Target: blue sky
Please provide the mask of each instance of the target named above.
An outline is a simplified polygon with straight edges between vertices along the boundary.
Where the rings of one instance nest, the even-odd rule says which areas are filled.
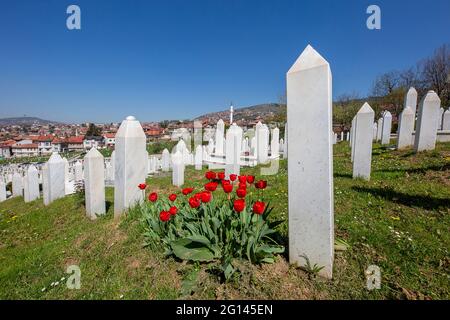
[[[347,93],[356,92],[363,97],[368,93],[377,74],[394,69],[403,69],[432,54],[435,48],[450,41],[450,0],[409,1],[319,0],[314,1],[250,0],[164,0],[159,1],[115,0],[29,0],[1,0],[0,7],[0,117],[27,115],[68,122],[118,122],[131,113],[142,121],[192,118],[207,112],[224,110],[232,100],[237,107],[269,102],[277,102],[285,87],[285,74],[304,48],[309,43],[329,61],[332,69],[334,97]],[[81,30],[67,30],[66,25],[66,9],[72,3],[81,7]],[[366,9],[372,3],[381,7],[381,30],[367,30],[366,25]]]

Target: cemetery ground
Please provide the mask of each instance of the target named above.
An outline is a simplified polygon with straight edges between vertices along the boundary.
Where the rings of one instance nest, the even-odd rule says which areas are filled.
[[[179,298],[200,299],[450,299],[450,293],[450,154],[450,143],[440,143],[434,151],[415,154],[410,150],[397,151],[375,144],[373,150],[372,173],[370,182],[353,179],[348,142],[334,144],[334,188],[336,249],[333,280],[326,280],[316,276],[312,270],[303,270],[287,265],[287,253],[278,256],[275,263],[255,266],[240,261],[240,271],[232,281],[224,283],[202,263],[184,263],[143,246],[144,239],[139,217],[129,215],[117,220],[113,218],[113,189],[107,188],[107,214],[91,222],[85,215],[81,197],[76,195],[68,196],[44,207],[41,199],[26,204],[20,197],[0,203],[0,299],[175,299]],[[273,218],[285,220],[279,227],[279,242],[287,246],[287,180],[286,161],[282,159],[278,175],[261,177],[268,181],[265,197],[274,207]],[[171,186],[171,173],[160,173],[149,181],[148,192],[157,192],[162,197],[180,189]],[[365,271],[370,264],[381,267],[381,290],[367,290]],[[66,289],[66,267],[74,264],[79,265],[81,272],[81,288],[77,290]],[[185,186],[203,188],[205,169],[197,172],[190,166],[186,171]],[[242,174],[253,174],[260,178],[259,167],[241,169]]]

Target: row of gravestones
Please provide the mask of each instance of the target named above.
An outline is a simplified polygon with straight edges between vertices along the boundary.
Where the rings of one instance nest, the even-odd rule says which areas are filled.
[[[414,88],[410,88],[405,98],[404,108],[399,117],[396,148],[401,149],[413,146],[414,151],[417,152],[428,150],[434,150],[436,143],[439,130],[449,130],[450,118],[450,111],[440,108],[440,100],[438,96],[434,91],[430,91],[424,96],[419,104],[416,121],[416,116],[417,93]],[[368,103],[366,102],[361,108],[352,120],[350,145],[351,147],[351,160],[353,164],[353,177],[369,180],[371,171],[372,141],[381,141],[381,145],[389,145],[391,137],[392,117],[391,113],[388,111],[383,112],[382,117],[374,124],[374,117],[375,113]]]
[[[289,259],[290,263],[301,265],[311,264],[321,267],[319,274],[328,278],[332,277],[334,254],[334,211],[333,188],[333,153],[332,114],[332,79],[329,63],[318,53],[308,45],[286,74],[287,90],[287,120],[284,147],[284,151],[288,156],[288,207]],[[144,200],[144,192],[136,187],[145,181],[148,173],[148,155],[146,151],[146,137],[139,122],[130,115],[122,123],[117,133],[114,160],[114,215],[119,216],[132,206]],[[84,159],[86,206],[87,214],[91,217],[105,212],[104,169],[104,159],[96,149],[91,149]],[[368,104],[364,104],[355,119],[350,134],[354,166],[358,176],[365,170],[361,158],[370,159],[373,134],[374,113]],[[64,165],[58,155],[52,155],[46,166],[44,177],[46,203],[64,195]],[[227,173],[237,170],[237,159],[241,152],[242,129],[233,124],[228,131],[225,139],[215,139],[215,153],[225,150]],[[175,150],[169,162],[168,151],[164,150],[161,160],[161,169],[168,172],[171,161],[174,183],[181,186],[184,182],[184,162],[182,150]],[[260,154],[267,144],[268,138],[266,127],[258,124],[255,133],[258,137],[256,141],[256,158],[263,163],[266,153]],[[426,126],[430,95],[420,108],[417,135],[420,142]],[[287,144],[286,137],[295,137],[294,143]]]

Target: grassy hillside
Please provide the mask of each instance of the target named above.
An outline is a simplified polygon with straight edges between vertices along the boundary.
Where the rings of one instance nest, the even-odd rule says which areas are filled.
[[[108,214],[93,222],[85,217],[81,199],[74,195],[57,201],[45,208],[40,200],[25,204],[20,197],[0,203],[0,299],[174,299],[178,298],[233,299],[431,299],[450,299],[450,261],[449,257],[450,239],[450,144],[439,144],[436,150],[415,155],[410,151],[390,151],[375,144],[373,152],[372,177],[370,182],[351,179],[350,151],[346,142],[335,146],[334,156],[335,220],[335,233],[340,248],[347,248],[336,252],[333,281],[324,280],[288,265],[285,256],[280,256],[273,265],[252,266],[242,262],[240,278],[225,284],[219,282],[217,277],[200,264],[181,263],[143,247],[142,229],[137,217],[126,217],[114,221],[112,214],[113,191],[107,188]],[[280,174],[267,177],[269,187],[265,193],[275,207],[274,216],[287,219],[287,180],[286,163],[282,160]],[[374,264],[381,268],[382,281],[380,290],[370,291],[366,289],[365,269]],[[78,264],[81,270],[81,290],[70,290],[65,287],[67,265]],[[166,194],[177,189],[170,185],[170,175],[161,175],[149,179],[150,190]],[[186,186],[198,186],[205,171],[197,172],[190,168],[186,172]],[[287,244],[287,221],[280,226],[281,242]],[[242,172],[259,175],[259,168],[246,169]]]

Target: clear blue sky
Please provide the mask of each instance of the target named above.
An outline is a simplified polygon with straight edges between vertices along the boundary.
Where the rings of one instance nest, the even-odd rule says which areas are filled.
[[[432,54],[435,48],[450,41],[450,0],[407,1],[323,0],[310,1],[252,0],[162,0],[158,1],[114,0],[29,0],[0,1],[0,117],[28,115],[69,122],[118,122],[131,113],[142,121],[189,118],[208,112],[222,110],[232,101],[239,107],[268,102],[277,102],[285,87],[285,73],[304,48],[309,43],[330,62],[333,75],[334,98],[344,93],[356,92],[363,96],[368,93],[377,74],[394,69],[403,69]],[[75,3],[81,7],[81,30],[70,31],[66,27],[66,7]],[[366,27],[366,9],[371,3],[381,6],[381,30],[370,31]]]

